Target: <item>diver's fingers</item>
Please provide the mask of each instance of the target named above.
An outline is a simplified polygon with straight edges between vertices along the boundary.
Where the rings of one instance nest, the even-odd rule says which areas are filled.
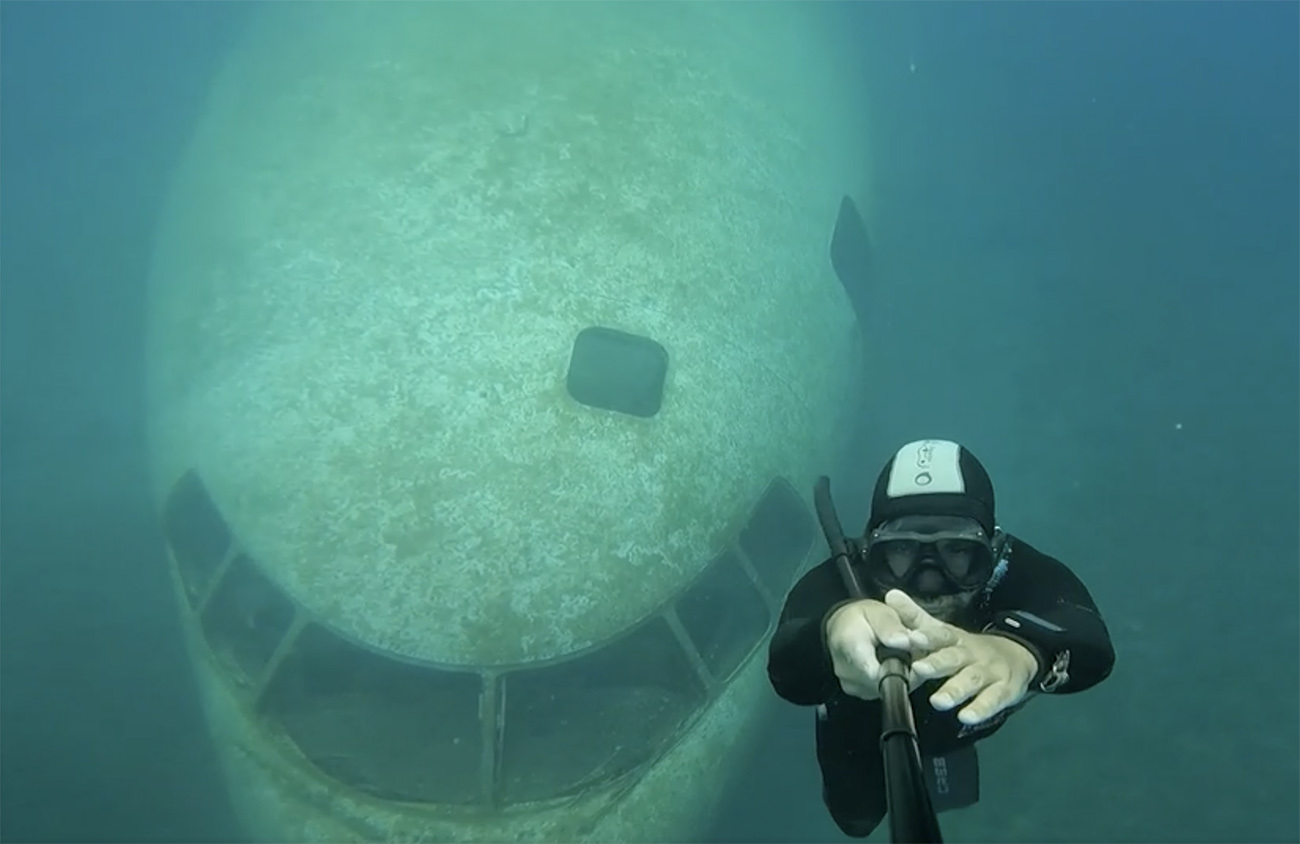
[[[890,589],[884,597],[885,604],[895,612],[903,625],[910,629],[917,629],[927,624],[939,623],[931,616],[908,595],[899,589]]]
[[[958,718],[963,724],[971,725],[980,723],[996,715],[1016,702],[1016,690],[1014,685],[1005,681],[999,681],[986,687],[967,705],[958,712]]]
[[[931,679],[951,676],[971,663],[972,657],[968,649],[962,646],[951,646],[932,652],[912,663],[912,670],[919,676],[925,679]]]
[[[900,620],[908,630],[909,640],[911,649],[917,651],[932,651],[958,644],[963,632],[958,628],[933,617],[906,594],[899,590],[891,590],[885,597],[887,603],[899,616]]]
[[[935,708],[944,712],[962,703],[980,692],[993,681],[983,666],[976,664],[968,664],[951,677],[930,697],[930,701]]]
[[[918,629],[911,630],[909,634],[912,646],[914,650],[925,652],[931,652],[959,645],[962,639],[963,632],[958,628],[936,620],[933,624],[927,624]]]
[[[845,694],[854,697],[866,700],[872,700],[878,698],[878,690],[874,685],[857,683],[850,680],[841,680],[841,686]]]
[[[846,660],[860,676],[874,683],[879,679],[881,666],[877,654],[875,641],[867,636],[863,635],[856,638],[846,645],[844,649]]]
[[[899,650],[908,650],[911,642],[908,628],[893,608],[877,601],[865,601],[864,606],[864,616],[871,626],[877,643]]]
[[[878,679],[880,667],[876,653],[877,637],[868,615],[869,605],[875,602],[864,600],[840,608],[829,620],[827,630],[827,641],[838,678],[857,683],[864,679],[873,682]]]

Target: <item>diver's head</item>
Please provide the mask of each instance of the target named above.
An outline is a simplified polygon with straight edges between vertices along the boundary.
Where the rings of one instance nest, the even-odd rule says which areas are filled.
[[[883,469],[875,487],[871,513],[862,545],[862,565],[870,588],[880,596],[894,587],[905,592],[932,615],[945,621],[956,622],[988,581],[995,566],[994,539],[995,531],[993,486],[985,470],[973,455],[957,443],[941,440],[923,440],[904,445]]]

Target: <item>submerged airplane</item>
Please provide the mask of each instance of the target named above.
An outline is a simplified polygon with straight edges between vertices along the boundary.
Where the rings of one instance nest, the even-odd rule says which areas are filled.
[[[850,73],[833,59],[834,24],[824,4],[266,4],[216,80],[159,225],[151,288],[148,373],[152,475],[193,668],[234,808],[252,839],[315,841],[684,840],[702,830],[767,690],[761,650],[793,578],[824,555],[810,501],[814,480],[836,457],[862,361],[858,322],[871,269],[864,222],[849,194],[867,190],[865,141]]]

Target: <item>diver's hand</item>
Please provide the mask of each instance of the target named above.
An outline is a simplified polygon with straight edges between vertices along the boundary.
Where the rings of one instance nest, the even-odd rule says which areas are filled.
[[[881,645],[907,651],[913,648],[912,636],[894,608],[878,601],[865,599],[847,604],[836,610],[825,622],[827,644],[836,676],[845,694],[865,700],[878,699],[881,667],[876,648]],[[923,680],[909,673],[909,692],[918,687]]]
[[[970,632],[934,619],[902,592],[893,589],[886,597],[886,601],[908,628],[913,647],[929,653],[912,663],[912,673],[923,680],[947,677],[951,678],[930,696],[930,702],[938,710],[948,710],[970,700],[958,713],[958,720],[967,725],[980,723],[1023,700],[1028,691],[1028,686],[1038,669],[1037,660],[1027,648],[1006,637]]]

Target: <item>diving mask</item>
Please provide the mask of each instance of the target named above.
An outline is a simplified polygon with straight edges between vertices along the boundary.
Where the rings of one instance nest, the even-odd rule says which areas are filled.
[[[919,596],[970,592],[983,586],[992,573],[995,563],[993,541],[975,521],[957,517],[909,516],[892,520],[881,525],[864,538],[861,552],[865,572],[883,592],[895,588]]]

